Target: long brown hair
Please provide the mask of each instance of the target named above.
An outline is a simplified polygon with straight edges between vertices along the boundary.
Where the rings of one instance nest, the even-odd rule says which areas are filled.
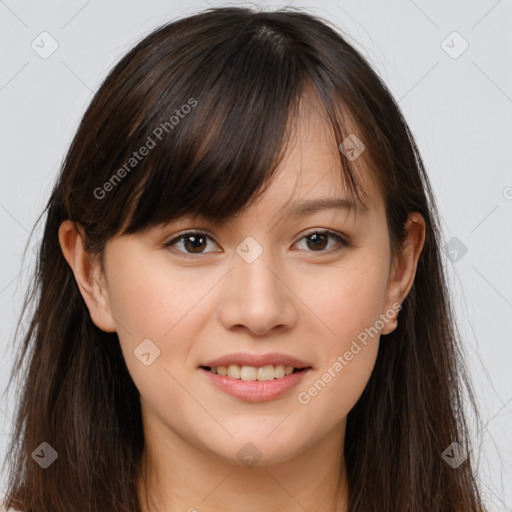
[[[433,194],[415,141],[387,87],[359,52],[325,20],[294,8],[264,13],[246,8],[214,8],[158,27],[127,53],[107,76],[84,114],[43,214],[47,215],[36,266],[14,338],[29,304],[36,303],[9,382],[16,376],[21,398],[15,419],[16,428],[8,452],[9,476],[6,505],[28,512],[95,512],[140,510],[136,491],[144,442],[138,392],[125,365],[117,334],[104,332],[95,326],[59,244],[58,229],[66,218],[84,226],[87,251],[99,255],[114,235],[134,233],[190,212],[221,222],[243,210],[263,192],[273,176],[289,137],[288,126],[306,89],[315,91],[339,143],[355,133],[366,149],[354,162],[340,151],[342,175],[351,194],[358,195],[357,164],[370,169],[383,194],[393,255],[400,249],[408,213],[418,211],[426,220],[426,238],[413,286],[402,305],[398,327],[380,345],[376,364],[365,390],[347,418],[345,453],[350,490],[350,511],[479,512],[483,509],[474,473],[465,410],[465,392],[475,413],[476,407],[467,376],[444,273],[438,215]],[[466,449],[468,458],[454,469],[440,456],[454,441]],[[59,454],[57,460],[44,470],[31,455],[45,441]]]

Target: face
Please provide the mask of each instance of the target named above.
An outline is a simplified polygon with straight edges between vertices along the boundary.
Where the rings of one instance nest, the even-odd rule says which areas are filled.
[[[399,267],[392,266],[383,198],[369,175],[361,174],[359,179],[370,198],[367,211],[342,208],[300,209],[301,203],[324,199],[348,198],[341,184],[338,149],[327,123],[312,110],[298,125],[296,142],[289,148],[269,189],[243,214],[220,226],[198,218],[186,218],[133,235],[118,237],[108,243],[105,254],[105,273],[101,275],[96,262],[91,267],[99,287],[82,288],[94,322],[102,329],[117,332],[127,367],[140,393],[145,428],[165,432],[171,438],[214,457],[241,464],[241,453],[261,457],[259,465],[285,461],[323,441],[333,431],[341,440],[347,415],[355,404],[368,381],[377,356],[380,334],[393,331],[398,305],[410,289],[421,241]],[[232,367],[226,377],[201,368],[218,358],[241,353],[251,356],[274,354],[275,358],[253,366],[261,367],[273,360],[279,376],[270,381],[235,380],[236,368]],[[308,368],[280,378],[278,364]],[[241,369],[245,378],[253,379],[258,371]],[[251,367],[248,361],[234,355],[232,359]],[[69,255],[62,233],[62,249]],[[262,369],[260,377],[270,378]],[[293,364],[286,357],[300,360]]]

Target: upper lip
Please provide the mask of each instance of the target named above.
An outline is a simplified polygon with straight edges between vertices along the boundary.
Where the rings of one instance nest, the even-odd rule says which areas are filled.
[[[200,366],[212,367],[227,366],[234,364],[241,366],[245,366],[262,367],[268,365],[277,365],[292,366],[298,369],[307,368],[311,367],[307,363],[299,359],[289,355],[277,353],[259,354],[241,353],[239,352],[226,355],[204,363]]]

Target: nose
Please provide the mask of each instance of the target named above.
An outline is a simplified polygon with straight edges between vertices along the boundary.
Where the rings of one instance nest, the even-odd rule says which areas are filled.
[[[262,336],[272,331],[291,329],[297,321],[298,313],[294,299],[295,297],[280,266],[270,259],[270,251],[265,251],[253,262],[249,263],[237,255],[235,259],[234,267],[226,277],[217,309],[218,319],[226,329],[239,329],[246,328],[254,335]]]

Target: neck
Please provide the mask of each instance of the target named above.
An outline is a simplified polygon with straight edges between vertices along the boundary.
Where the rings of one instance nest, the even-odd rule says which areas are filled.
[[[261,465],[257,463],[251,467],[236,464],[184,442],[180,437],[170,433],[168,429],[152,427],[151,432],[145,432],[146,443],[142,460],[140,477],[138,482],[139,498],[142,512],[233,512],[243,510],[247,512],[259,512],[263,510],[271,512],[294,512],[301,510],[324,512],[348,512],[348,484],[343,454],[343,447],[345,424],[337,426],[318,443],[300,452],[292,459],[273,464]]]

